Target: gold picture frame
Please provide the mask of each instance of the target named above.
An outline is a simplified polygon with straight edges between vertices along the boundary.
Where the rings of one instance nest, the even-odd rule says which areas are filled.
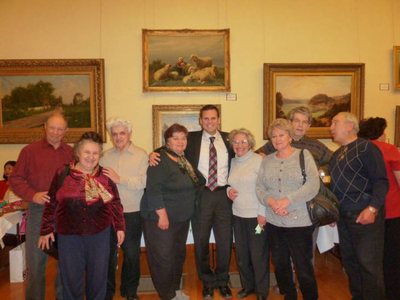
[[[143,59],[143,92],[216,92],[228,92],[231,90],[230,79],[230,29],[212,30],[196,30],[192,29],[170,30],[158,30],[142,29]]]
[[[55,112],[62,112],[69,121],[69,129],[64,138],[67,143],[75,143],[85,131],[94,131],[100,134],[106,142],[105,119],[105,95],[104,72],[104,59],[53,59],[33,60],[27,59],[25,60],[0,60],[0,93],[1,105],[0,122],[0,144],[20,144],[31,143],[44,137],[43,125],[48,116]]]
[[[396,106],[396,111],[395,128],[395,139],[394,144],[396,147],[400,147],[400,106]]]
[[[264,63],[264,90],[263,113],[263,125],[264,139],[268,139],[267,133],[269,124],[275,119],[279,117],[286,118],[286,114],[293,108],[297,106],[308,106],[313,113],[313,122],[310,128],[307,132],[307,136],[318,138],[330,138],[331,136],[329,129],[330,123],[334,115],[341,111],[349,111],[355,114],[359,120],[363,118],[364,104],[365,66],[363,63],[346,63],[342,64],[330,63],[323,64],[293,63]]]
[[[153,144],[154,150],[164,145],[163,138],[165,130],[174,123],[178,123],[185,126],[189,131],[194,131],[201,130],[201,127],[199,123],[199,115],[200,109],[205,105],[199,104],[193,105],[152,105],[153,140]],[[219,111],[221,120],[221,104],[215,104]],[[221,125],[219,125],[219,130],[221,129]]]
[[[400,46],[395,46],[393,47],[393,51],[394,73],[394,89],[396,90],[400,90]]]

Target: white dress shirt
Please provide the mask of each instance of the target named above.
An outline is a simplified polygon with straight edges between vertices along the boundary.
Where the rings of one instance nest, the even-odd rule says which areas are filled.
[[[217,153],[217,170],[218,186],[226,186],[228,182],[227,179],[228,178],[229,166],[228,162],[229,158],[228,150],[226,147],[221,135],[218,131],[215,135],[214,145],[216,149]],[[209,158],[210,137],[212,136],[203,130],[201,147],[199,160],[198,169],[207,181],[206,185],[208,185]]]

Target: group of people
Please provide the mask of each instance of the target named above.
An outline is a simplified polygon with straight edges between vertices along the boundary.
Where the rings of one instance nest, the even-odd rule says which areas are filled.
[[[268,130],[269,142],[254,152],[255,140],[253,134],[245,128],[236,129],[228,133],[217,130],[221,122],[218,107],[206,104],[199,112],[200,131],[190,132],[181,124],[173,124],[164,133],[165,145],[150,154],[133,144],[131,121],[117,117],[109,120],[106,125],[115,146],[103,153],[101,136],[93,132],[84,133],[73,149],[61,140],[68,129],[66,118],[60,114],[53,115],[45,122],[45,139],[27,146],[22,150],[9,180],[10,187],[22,199],[29,201],[29,214],[26,236],[28,277],[25,299],[44,299],[47,255],[42,251],[57,239],[59,255],[59,271],[55,283],[56,299],[112,299],[116,291],[115,275],[118,247],[122,248],[124,256],[121,277],[120,294],[130,300],[136,300],[140,276],[140,239],[143,232],[152,280],[161,299],[186,300],[190,298],[180,288],[183,265],[186,257],[186,244],[190,223],[192,227],[198,275],[203,284],[202,298],[212,299],[216,288],[223,299],[233,298],[229,283],[229,268],[234,234],[237,262],[242,288],[235,296],[240,299],[255,294],[259,300],[268,298],[270,275],[269,264],[270,252],[278,285],[275,289],[289,300],[298,298],[293,270],[294,265],[300,290],[304,299],[319,299],[313,259],[318,231],[309,218],[306,203],[318,193],[320,177],[330,174],[332,190],[341,202],[338,226],[342,263],[349,280],[350,289],[353,299],[400,299],[398,285],[400,281],[400,239],[398,235],[400,224],[400,154],[396,147],[385,143],[386,120],[379,118],[372,118],[359,122],[353,114],[344,111],[334,117],[330,128],[334,141],[341,146],[334,154],[318,140],[305,136],[312,122],[311,112],[305,107],[294,108],[288,115],[288,119],[277,119],[270,124]],[[209,241],[212,230],[215,237],[217,264],[211,268]],[[300,163],[300,154],[304,155],[306,180],[304,180]]]

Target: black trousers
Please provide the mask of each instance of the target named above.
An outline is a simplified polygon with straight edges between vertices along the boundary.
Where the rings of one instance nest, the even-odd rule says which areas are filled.
[[[375,223],[364,225],[355,222],[361,211],[353,212],[354,211],[345,212],[341,212],[340,219],[337,223],[340,241],[340,247],[343,265],[346,272],[349,277],[350,291],[354,300],[385,300],[384,284],[383,277],[383,266],[384,228],[384,222],[385,214],[384,209],[381,209],[375,219]]]
[[[293,271],[291,263],[291,257],[295,266],[300,287],[304,300],[318,300],[318,288],[313,266],[312,262],[313,252],[312,236],[314,231],[314,226],[298,227],[277,227],[267,222],[268,235],[270,236],[270,245],[273,264],[274,262],[276,277],[281,294],[285,296],[285,300],[297,300],[297,293],[293,277]]]
[[[146,246],[148,261],[153,282],[161,300],[168,300],[173,299],[176,295],[175,291],[180,289],[180,283],[182,274],[182,270],[186,256],[186,243],[189,227],[190,220],[182,222],[170,222],[168,230],[163,230],[158,227],[158,220],[151,220],[142,218],[143,232]]]
[[[396,300],[400,299],[400,287],[399,289],[400,281],[400,217],[389,219],[385,219],[385,231],[384,250],[383,269],[384,273],[385,293],[387,300]]]
[[[125,238],[121,248],[123,251],[123,262],[122,266],[120,292],[122,297],[131,296],[136,295],[140,279],[140,263],[141,249],[140,245],[142,233],[141,219],[140,212],[136,212],[124,213],[124,217],[126,226]],[[106,299],[111,299],[114,297],[116,289],[116,272],[118,248],[117,245],[117,236],[114,230],[111,230],[110,241],[110,253],[108,271],[107,290]]]
[[[269,277],[270,273],[269,262],[269,252],[270,252],[266,227],[260,234],[255,234],[255,229],[258,225],[257,218],[244,218],[236,216],[233,216],[233,224],[235,239],[236,258],[240,276],[242,287],[250,290],[255,288],[255,294],[258,296],[263,296],[268,297],[269,291]]]
[[[204,286],[216,286],[228,284],[229,279],[229,268],[231,257],[233,235],[232,224],[232,202],[227,196],[225,188],[221,188],[212,192],[208,188],[204,188],[198,205],[196,208],[195,213],[192,219],[192,224],[195,248],[195,254],[199,278],[202,280]],[[217,266],[213,271],[210,265],[210,261],[209,240],[212,229],[215,237],[216,246]]]

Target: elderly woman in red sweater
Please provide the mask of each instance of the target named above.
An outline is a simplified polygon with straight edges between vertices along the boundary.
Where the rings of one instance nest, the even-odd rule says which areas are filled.
[[[123,214],[123,210],[116,185],[112,180],[103,173],[103,168],[99,165],[99,161],[103,143],[101,138],[96,132],[89,132],[82,135],[81,139],[75,144],[75,160],[68,165],[57,170],[49,191],[50,201],[45,204],[38,247],[42,249],[49,248],[49,240],[55,241],[54,232],[57,232],[60,271],[63,285],[63,293],[64,299],[83,299],[85,295],[85,271],[86,273],[86,300],[104,300],[106,294],[108,267],[110,230],[112,224],[117,234],[118,240],[118,246],[122,244],[125,234],[125,224]],[[56,225],[54,229],[54,218]]]

